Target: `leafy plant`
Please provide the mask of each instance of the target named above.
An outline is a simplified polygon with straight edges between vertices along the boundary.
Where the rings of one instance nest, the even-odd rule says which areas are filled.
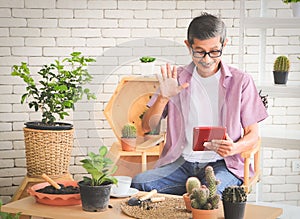
[[[289,4],[287,3],[291,3],[294,2],[292,3],[300,2],[300,0],[283,0],[284,3]]]
[[[14,215],[10,213],[2,212],[1,213],[2,202],[0,199],[0,218],[3,219],[19,219],[21,215],[21,212],[19,212]]]
[[[288,72],[290,67],[290,63],[289,59],[285,56],[278,56],[275,61],[273,67],[273,69],[276,73],[276,71],[281,72]]]
[[[140,58],[140,60],[142,63],[146,63],[153,62],[157,59],[156,58],[148,56],[144,56]]]
[[[99,154],[94,154],[96,153],[90,152],[88,154],[89,158],[84,159],[79,162],[83,162],[83,166],[90,175],[91,173],[91,177],[83,177],[84,182],[89,185],[93,186],[97,186],[104,185],[112,183],[115,184],[118,182],[116,178],[112,176],[116,171],[117,170],[117,166],[112,166],[114,162],[110,159],[106,157],[108,150],[106,146],[101,146],[99,149]]]
[[[92,76],[87,72],[86,66],[91,62],[95,62],[95,59],[82,56],[80,52],[72,52],[70,58],[64,58],[61,62],[57,60],[53,63],[44,66],[36,73],[42,77],[38,85],[31,74],[29,69],[27,63],[22,62],[20,66],[14,65],[11,75],[20,77],[27,84],[26,91],[21,98],[22,105],[26,99],[32,98],[28,105],[36,111],[41,110],[42,112],[42,122],[46,124],[51,124],[55,123],[56,119],[55,115],[59,115],[60,119],[64,119],[64,117],[70,115],[65,111],[68,109],[74,109],[74,105],[77,101],[82,99],[83,95],[86,95],[88,99],[96,99],[95,95],[87,88],[83,89],[82,86],[92,81]],[[68,70],[65,64],[68,64]]]
[[[135,125],[131,123],[128,123],[124,125],[122,129],[122,137],[125,138],[136,138],[136,136],[137,134],[136,135],[137,130],[136,132],[136,127]]]

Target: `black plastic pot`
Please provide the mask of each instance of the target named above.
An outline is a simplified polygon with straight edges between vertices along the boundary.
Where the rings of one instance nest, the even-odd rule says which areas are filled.
[[[246,202],[233,203],[224,201],[223,202],[224,218],[227,219],[242,219],[244,218],[244,214],[245,210]]]
[[[274,71],[273,70],[274,82],[276,84],[286,84],[288,79],[288,72]]]
[[[78,184],[80,189],[80,193],[82,205],[82,209],[85,211],[92,212],[99,212],[107,210],[110,197],[110,195],[112,184],[103,185],[99,186],[91,186],[86,184],[82,181],[81,180]]]
[[[35,121],[31,122],[27,122],[23,124],[28,128],[42,130],[69,130],[73,128],[73,125],[69,123],[57,122],[56,122],[53,124],[47,124],[43,123],[40,121]]]

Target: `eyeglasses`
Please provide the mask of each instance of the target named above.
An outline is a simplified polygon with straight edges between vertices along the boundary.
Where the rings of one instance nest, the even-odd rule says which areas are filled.
[[[193,57],[196,58],[203,58],[207,55],[209,55],[209,57],[214,58],[220,57],[222,54],[223,44],[220,49],[221,50],[213,50],[209,52],[203,51],[202,52],[194,51],[192,47],[191,48]]]

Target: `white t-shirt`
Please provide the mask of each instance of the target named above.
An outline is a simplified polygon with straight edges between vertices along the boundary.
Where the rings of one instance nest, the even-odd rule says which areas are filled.
[[[213,151],[192,151],[193,139],[193,128],[199,126],[219,126],[218,115],[218,102],[219,94],[218,96],[220,74],[220,70],[215,74],[209,77],[205,78],[201,77],[198,73],[195,66],[190,84],[191,88],[190,110],[188,118],[185,122],[185,132],[186,136],[187,144],[184,149],[182,154],[185,160],[192,162],[198,162],[202,163],[207,162],[213,162],[217,160],[224,159]]]

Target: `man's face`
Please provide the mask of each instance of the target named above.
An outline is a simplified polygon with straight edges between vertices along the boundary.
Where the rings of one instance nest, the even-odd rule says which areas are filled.
[[[220,36],[216,37],[205,40],[194,39],[194,42],[191,46],[186,40],[185,42],[189,49],[192,56],[193,61],[197,68],[197,72],[203,77],[208,77],[214,74],[218,71],[219,64],[221,60],[221,58],[222,50],[225,45],[225,42],[223,46],[220,41]]]

